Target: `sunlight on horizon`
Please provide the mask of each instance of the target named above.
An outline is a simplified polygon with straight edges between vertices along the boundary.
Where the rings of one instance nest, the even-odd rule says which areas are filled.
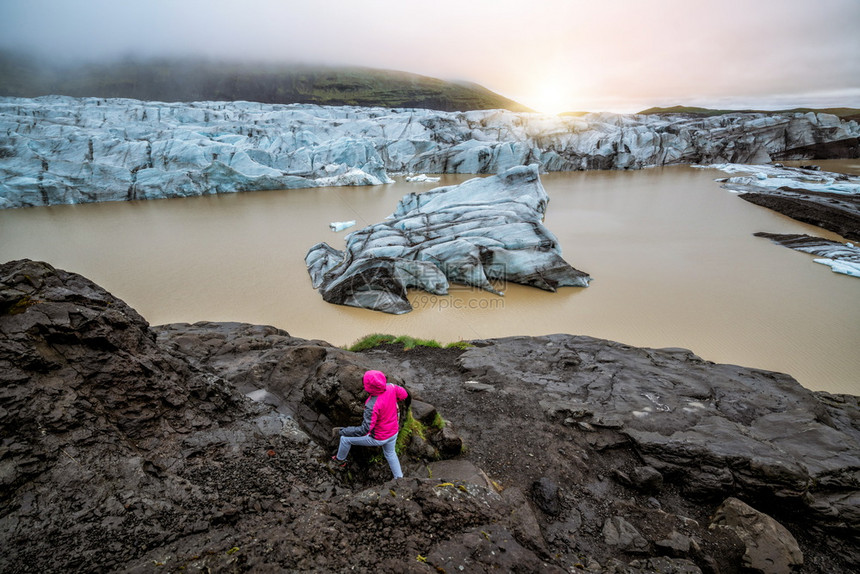
[[[540,82],[535,85],[533,90],[524,94],[522,103],[540,113],[553,114],[575,111],[574,107],[578,106],[580,98],[570,81],[563,78],[555,78],[551,80]]]

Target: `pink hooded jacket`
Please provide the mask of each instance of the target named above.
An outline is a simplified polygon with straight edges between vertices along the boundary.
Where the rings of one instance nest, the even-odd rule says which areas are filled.
[[[396,435],[399,431],[397,402],[407,399],[408,393],[403,387],[393,384],[388,384],[385,375],[379,371],[372,370],[365,373],[363,378],[364,388],[370,395],[365,404],[372,409],[368,435],[378,440],[384,440]]]

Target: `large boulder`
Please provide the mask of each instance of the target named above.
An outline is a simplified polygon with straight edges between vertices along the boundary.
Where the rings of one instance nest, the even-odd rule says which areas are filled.
[[[562,286],[587,286],[590,279],[588,275],[571,267],[562,257],[557,239],[542,223],[549,199],[539,180],[538,166],[514,167],[494,177],[472,179],[458,186],[443,187],[421,194],[409,194],[402,199],[390,219],[347,235],[347,249],[339,252],[323,242],[312,247],[305,258],[313,285],[328,302],[377,310],[398,314],[411,311],[406,289],[414,287],[436,294],[447,294],[450,281],[494,292],[493,280],[510,281],[553,291]]]
[[[728,498],[715,512],[711,527],[729,529],[735,532],[744,544],[743,566],[751,572],[762,574],[790,574],[798,570],[803,564],[803,555],[795,539],[787,529],[769,516],[758,511],[736,498]]]
[[[115,570],[146,548],[189,533],[208,530],[209,522],[186,510],[203,499],[182,476],[187,460],[215,447],[242,449],[248,442],[273,440],[287,426],[287,420],[240,395],[219,377],[195,369],[188,361],[161,348],[145,320],[134,309],[85,278],[25,259],[0,265],[0,539],[4,548],[0,570],[11,572]],[[210,506],[209,519],[222,508],[217,501]]]
[[[163,352],[145,320],[129,306],[82,276],[55,269],[48,264],[25,260],[0,264],[0,384],[3,388],[0,423],[4,451],[0,476],[0,499],[12,495],[15,489],[43,473],[59,473],[70,460],[85,465],[88,457],[104,455],[106,450],[77,451],[94,442],[110,442],[115,456],[132,453],[139,467],[164,436],[217,427],[250,412],[242,396],[223,385],[223,380],[194,372],[185,360]],[[206,403],[207,409],[192,408]]]
[[[524,387],[534,389],[547,416],[569,426],[586,429],[609,429],[624,437],[639,457],[658,474],[678,482],[689,496],[705,500],[729,495],[758,500],[806,515],[809,528],[817,532],[848,532],[852,541],[860,530],[860,514],[856,511],[860,496],[860,401],[859,397],[808,391],[787,375],[731,365],[709,363],[684,349],[644,349],[582,336],[553,335],[544,337],[513,337],[476,342],[459,357],[459,364],[468,377],[494,384],[503,391]],[[842,544],[838,537],[822,534],[849,560],[860,563],[857,544]]]

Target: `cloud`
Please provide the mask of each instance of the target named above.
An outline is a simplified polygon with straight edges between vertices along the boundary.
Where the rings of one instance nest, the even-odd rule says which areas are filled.
[[[553,99],[569,109],[601,109],[639,102],[683,103],[695,99],[743,97],[753,99],[826,91],[850,95],[845,104],[860,106],[854,89],[860,88],[860,37],[855,28],[860,19],[860,3],[856,0],[762,0],[750,1],[628,0],[535,0],[528,2],[505,0],[438,0],[433,3],[414,3],[395,0],[337,1],[247,0],[243,2],[215,0],[150,0],[143,2],[40,0],[4,0],[0,22],[0,47],[32,51],[59,59],[104,59],[130,56],[203,56],[218,59],[344,64],[396,69],[444,78],[473,80],[528,105],[553,91]]]

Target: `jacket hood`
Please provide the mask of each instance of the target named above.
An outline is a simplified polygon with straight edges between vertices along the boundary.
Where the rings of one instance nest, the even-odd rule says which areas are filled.
[[[383,393],[386,389],[387,381],[386,376],[382,372],[374,370],[366,371],[363,378],[364,388],[370,395],[377,396]]]

